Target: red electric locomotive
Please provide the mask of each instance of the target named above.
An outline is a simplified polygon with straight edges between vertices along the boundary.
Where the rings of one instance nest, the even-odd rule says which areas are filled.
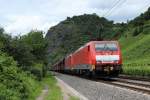
[[[90,42],[89,42],[85,45],[80,48],[73,53],[66,57],[63,62],[64,69],[63,70],[61,66],[59,69],[66,71],[72,72],[78,74],[83,74],[92,75],[94,74],[108,76],[118,76],[118,75],[122,68],[121,69],[122,63],[122,59],[120,47],[118,42],[116,41],[92,41]]]

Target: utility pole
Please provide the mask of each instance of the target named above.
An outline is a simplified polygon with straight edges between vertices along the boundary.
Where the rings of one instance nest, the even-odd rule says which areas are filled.
[[[101,23],[97,26],[98,32],[98,36],[97,40],[100,41],[104,40],[102,38],[103,29],[103,25]]]

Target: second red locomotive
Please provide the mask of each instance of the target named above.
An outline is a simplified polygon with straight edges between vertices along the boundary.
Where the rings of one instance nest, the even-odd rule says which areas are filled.
[[[90,41],[92,42],[88,42],[88,43],[81,47],[73,53],[69,55],[53,66],[53,70],[57,71],[68,72],[79,74],[96,75],[94,74],[106,76],[118,76],[118,75],[122,68],[122,59],[120,47],[118,42],[116,41]]]

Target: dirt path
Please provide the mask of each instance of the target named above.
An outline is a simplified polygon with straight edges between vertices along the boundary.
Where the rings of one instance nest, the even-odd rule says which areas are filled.
[[[36,100],[44,100],[44,97],[48,94],[49,88],[48,90],[48,85],[45,85],[44,89],[42,91],[41,95],[39,97],[38,96]]]

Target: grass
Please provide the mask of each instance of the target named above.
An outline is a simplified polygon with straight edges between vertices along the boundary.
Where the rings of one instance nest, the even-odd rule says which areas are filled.
[[[125,74],[133,76],[137,76],[150,77],[150,66],[123,66],[123,74]]]
[[[29,85],[31,89],[29,89],[33,91],[30,91],[29,97],[28,100],[35,100],[37,96],[39,96],[41,92],[41,91],[43,88],[42,82],[36,81],[34,80],[33,82],[33,79],[28,79],[29,83],[28,81],[28,85]]]
[[[70,96],[69,100],[81,100],[79,98],[72,96]]]
[[[150,58],[150,47],[149,42],[150,44],[150,35],[140,35],[136,37],[125,38],[120,40],[121,45],[122,49],[123,58],[125,61],[125,63],[128,63],[130,61],[132,62],[140,59],[140,61],[144,61],[142,60]]]
[[[120,39],[120,43],[122,48],[123,62],[123,74],[131,75],[138,76],[136,75],[142,76],[146,76],[150,77],[150,34],[144,35],[145,34],[141,34],[135,37],[131,37],[131,36],[127,38],[122,38]]]
[[[45,89],[45,86],[48,86],[49,92],[48,90],[48,95],[43,99],[46,100],[63,100],[63,95],[62,97],[61,89],[57,86],[57,82],[55,78],[49,73],[50,74],[46,74],[48,75],[44,78],[43,79],[42,81],[35,81],[28,79],[29,83],[28,81],[28,86],[29,84],[32,91],[30,91],[30,95],[28,99],[29,100],[35,100],[39,95],[40,97],[40,95],[42,91],[44,87]],[[73,99],[71,100],[75,100],[77,99]]]
[[[63,100],[63,98],[60,87],[58,86],[57,85],[57,80],[51,75],[48,76],[43,80],[46,85],[47,83],[49,90],[48,94],[45,98],[45,100]]]

